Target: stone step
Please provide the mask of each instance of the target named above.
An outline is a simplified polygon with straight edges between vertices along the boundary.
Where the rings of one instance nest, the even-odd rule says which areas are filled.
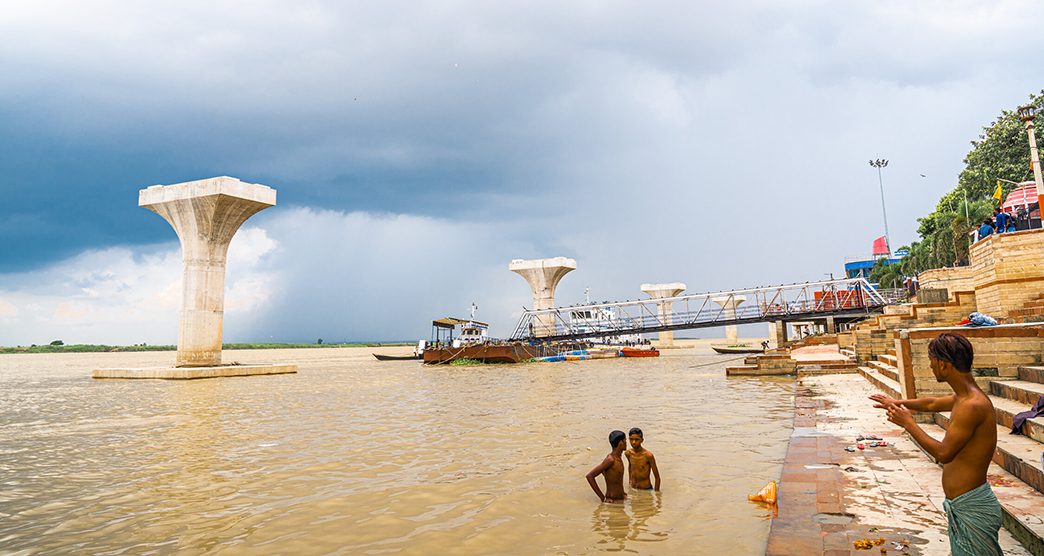
[[[1029,381],[1019,380],[1006,380],[1004,381],[992,381],[990,384],[990,393],[994,395],[1012,400],[1032,406],[1044,395],[1044,384]]]
[[[1020,380],[1038,383],[1044,383],[1044,367],[1026,366],[1024,367],[1020,367],[1018,371],[1018,376]]]
[[[1042,451],[1041,443],[1021,435],[1011,435],[1008,428],[997,425],[997,446],[993,461],[1040,493],[1044,493],[1044,470],[1041,459]],[[950,412],[940,412],[935,414],[936,423],[945,429],[949,426]]]
[[[881,355],[877,355],[877,359],[894,367],[898,367],[898,361],[896,355],[886,354]]]
[[[902,399],[901,388],[897,381],[884,375],[874,368],[868,367],[859,367],[858,372],[888,396],[895,399]]]
[[[1035,555],[1044,555],[1044,524],[1040,516],[1044,515],[1044,500],[1036,490],[994,462],[989,468],[988,474],[994,483],[998,479],[1004,479],[1003,483],[1011,483],[1012,486],[996,486],[992,487],[1002,507],[1003,513],[1003,526],[1028,550]],[[945,430],[937,425],[928,424],[920,426],[933,439],[941,441],[945,435]]]
[[[855,352],[853,349],[847,348],[840,348],[839,351],[840,354],[846,356],[850,358],[855,357]]]
[[[858,372],[858,366],[853,363],[822,365],[804,365],[799,362],[796,368],[799,377],[810,376],[833,374],[854,374]]]
[[[886,350],[886,354],[894,357],[897,356],[896,350],[894,348],[890,348]]]
[[[898,383],[899,378],[898,369],[880,361],[872,361],[868,364],[883,375]]]
[[[1030,406],[1017,401],[991,394],[990,399],[993,404],[998,426],[1004,427],[1008,432],[1012,429],[1014,415],[1026,410],[1030,409]],[[1044,416],[1027,420],[1022,429],[1023,435],[1040,443],[1044,444]],[[1044,445],[1040,448],[1044,452]]]

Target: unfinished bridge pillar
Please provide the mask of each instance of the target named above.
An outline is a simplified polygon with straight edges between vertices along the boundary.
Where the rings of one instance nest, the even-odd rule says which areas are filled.
[[[176,367],[205,367],[221,365],[223,317],[227,250],[233,237],[241,225],[251,216],[276,204],[276,190],[263,185],[246,183],[232,177],[218,177],[164,186],[152,186],[139,191],[139,205],[160,215],[171,225],[179,237],[183,253],[182,307],[180,317]]]
[[[520,275],[529,284],[532,294],[533,309],[538,311],[555,308],[554,296],[556,288],[561,279],[569,272],[576,269],[576,261],[565,257],[526,260],[520,259],[514,259],[509,264],[508,269]],[[554,315],[540,315],[531,323],[533,335],[539,337],[552,335],[555,330],[555,320]]]
[[[784,346],[788,341],[788,324],[784,321],[776,321],[770,323],[770,336],[777,348]]]
[[[672,298],[676,296],[686,289],[685,283],[662,283],[660,284],[642,284],[640,287],[641,291],[647,294],[654,299]],[[668,326],[672,324],[672,302],[668,301],[662,301],[658,303],[659,316],[661,321]],[[673,347],[673,331],[660,331],[657,344],[660,347]]]
[[[730,295],[726,296],[712,298],[712,300],[723,308],[723,318],[727,320],[735,320],[737,317],[737,307],[741,304],[746,301],[746,297],[741,295]],[[725,328],[726,339],[731,342],[738,340],[738,327],[735,325],[727,325]]]

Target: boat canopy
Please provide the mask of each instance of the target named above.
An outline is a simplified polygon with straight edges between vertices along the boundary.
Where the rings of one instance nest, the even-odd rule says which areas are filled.
[[[437,319],[432,321],[432,326],[438,328],[451,329],[458,325],[471,324],[482,327],[489,327],[487,323],[450,317],[443,317],[445,318]]]

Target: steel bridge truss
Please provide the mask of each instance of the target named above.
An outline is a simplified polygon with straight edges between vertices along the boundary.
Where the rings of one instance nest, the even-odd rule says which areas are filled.
[[[524,310],[511,339],[566,340],[680,330],[775,321],[794,321],[835,316],[859,316],[889,303],[865,278],[854,278],[680,296],[633,301],[602,303],[562,307],[544,310]]]

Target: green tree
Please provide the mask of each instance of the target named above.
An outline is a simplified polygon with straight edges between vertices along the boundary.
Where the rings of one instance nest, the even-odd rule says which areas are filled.
[[[49,343],[50,346],[63,346],[64,344],[65,343],[61,340],[55,340]]]
[[[971,142],[972,148],[964,159],[965,167],[960,174],[956,187],[941,198],[933,212],[919,219],[918,234],[921,240],[911,243],[909,256],[904,257],[901,270],[908,276],[928,269],[951,266],[956,262],[967,262],[970,242],[968,234],[982,223],[998,205],[993,196],[999,180],[1018,182],[1033,179],[1029,159],[1029,145],[1024,123],[1018,118],[1017,107],[1011,110],[1003,110],[995,120],[983,128],[979,137]],[[1036,125],[1044,124],[1044,90],[1037,94],[1030,94],[1029,102],[1037,107]],[[1003,195],[1009,193],[1016,185],[1001,181]]]

